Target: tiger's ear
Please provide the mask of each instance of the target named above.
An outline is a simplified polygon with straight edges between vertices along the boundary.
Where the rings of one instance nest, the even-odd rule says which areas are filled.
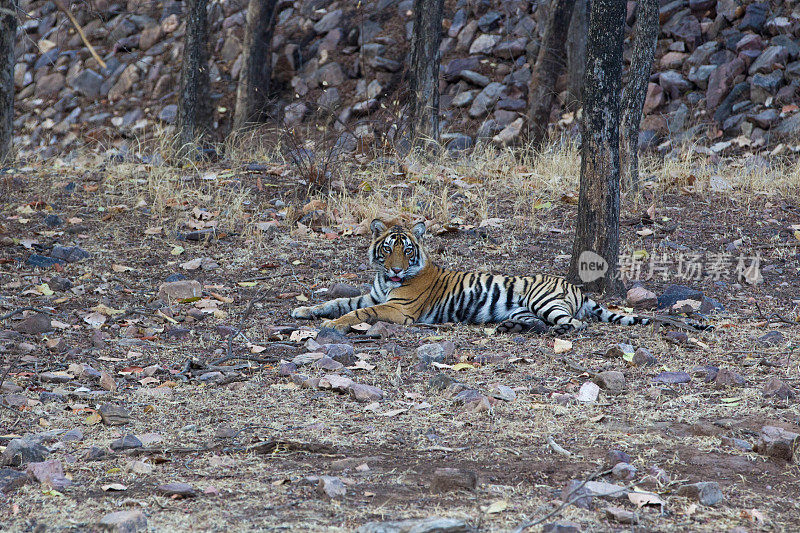
[[[374,237],[378,237],[387,230],[386,225],[379,219],[375,219],[371,222],[370,227]]]
[[[422,221],[414,225],[412,229],[413,234],[418,238],[422,238],[422,237],[426,232],[426,226],[424,221]]]

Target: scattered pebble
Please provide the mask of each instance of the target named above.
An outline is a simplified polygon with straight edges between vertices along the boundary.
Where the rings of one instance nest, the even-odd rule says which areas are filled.
[[[696,500],[703,505],[709,506],[713,506],[723,501],[724,497],[717,482],[699,482],[698,483],[683,485],[678,488],[677,495]]]
[[[457,468],[438,468],[434,471],[430,489],[434,492],[448,492],[458,490],[472,490],[476,489],[478,482],[478,476],[474,471]]]

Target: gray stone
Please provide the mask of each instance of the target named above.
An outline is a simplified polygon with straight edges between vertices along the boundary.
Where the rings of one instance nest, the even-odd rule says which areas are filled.
[[[772,129],[772,131],[781,135],[790,136],[794,136],[800,134],[800,112],[793,115],[782,120],[777,126]]]
[[[748,71],[750,75],[758,73],[768,73],[773,71],[775,64],[785,65],[788,57],[788,50],[786,47],[779,45],[774,45],[765,49],[751,65]]]
[[[704,90],[708,88],[708,81],[711,75],[718,67],[714,65],[703,65],[691,68],[687,76],[688,80],[692,82],[700,88]]]
[[[505,146],[512,145],[519,139],[525,119],[520,117],[515,120],[506,126],[496,135],[492,139],[493,142]]]
[[[778,377],[772,376],[763,387],[762,391],[762,395],[767,398],[774,398],[785,401],[794,398],[796,395],[795,391],[786,383]]]
[[[469,52],[471,55],[482,54],[487,54],[492,51],[495,45],[500,41],[501,37],[497,35],[485,34],[481,34],[474,40],[470,46]]]
[[[467,522],[459,519],[451,518],[430,517],[428,518],[404,520],[400,521],[370,522],[361,526],[357,529],[357,533],[471,533],[475,531]]]
[[[25,473],[9,468],[2,468],[0,471],[0,494],[7,494],[25,484],[29,479]]]
[[[354,383],[349,388],[349,392],[352,398],[359,402],[364,403],[382,400],[385,394],[380,388],[374,386],[363,384]]]
[[[760,433],[760,437],[754,448],[757,453],[768,456],[786,460],[790,462],[797,459],[798,449],[800,446],[800,434],[792,432],[780,427],[772,426],[763,426]]]
[[[516,39],[501,42],[495,46],[492,52],[494,56],[505,59],[515,59],[525,54],[528,41],[524,36]]]
[[[745,14],[738,27],[741,31],[751,30],[757,33],[761,32],[766,21],[769,8],[769,4],[766,2],[761,2],[757,3],[753,3],[748,5],[745,11]]]
[[[71,80],[70,85],[78,92],[89,98],[97,98],[100,93],[100,88],[104,80],[102,76],[96,72],[90,69],[85,69]]]
[[[158,119],[168,124],[175,124],[177,117],[178,108],[177,104],[168,104],[162,108],[158,115]]]
[[[692,15],[689,9],[685,9],[676,13],[662,26],[661,31],[665,35],[674,37],[675,39],[685,42],[693,50],[700,42],[702,31],[700,23],[696,17]]]
[[[337,86],[342,84],[345,79],[344,73],[339,63],[332,62],[326,64],[318,69],[315,76],[316,80],[321,84],[325,86]]]
[[[708,87],[706,93],[706,102],[708,110],[715,109],[723,101],[730,91],[737,76],[745,71],[745,63],[740,58],[737,58],[727,63],[721,65],[710,74],[708,82]]]
[[[703,297],[702,291],[685,286],[672,284],[667,287],[663,293],[658,299],[658,309],[664,309],[669,308],[679,301],[684,300],[694,300],[701,301]]]
[[[142,447],[144,443],[134,435],[127,434],[115,440],[110,443],[110,449],[117,451],[122,451],[130,449],[134,449]]]
[[[697,47],[687,59],[686,62],[689,66],[699,66],[704,64],[708,61],[709,57],[719,49],[720,44],[716,41],[709,41]]]
[[[343,13],[342,9],[338,9],[325,14],[314,26],[314,30],[319,34],[325,33],[339,26]]]
[[[777,110],[769,108],[754,115],[748,116],[748,120],[763,129],[768,129],[779,119],[779,114]]]
[[[502,16],[499,12],[495,11],[490,11],[478,19],[478,26],[482,32],[487,33],[493,31],[499,27]]]
[[[124,407],[123,406],[111,403],[106,403],[100,406],[99,410],[103,424],[111,426],[124,425],[130,422],[131,418],[129,410]]]
[[[460,58],[454,59],[447,63],[447,64],[443,70],[443,76],[447,82],[453,82],[459,79],[461,72],[465,70],[472,70],[474,71],[480,67],[480,62],[479,58],[473,57],[469,57],[465,58]]]
[[[336,87],[332,87],[327,89],[326,89],[318,99],[317,103],[320,107],[327,108],[333,108],[337,106],[341,101],[340,93]]]
[[[197,280],[181,280],[172,282],[164,282],[159,287],[158,298],[168,303],[173,301],[198,297],[202,297],[202,286]]]
[[[659,84],[663,89],[665,93],[669,94],[670,98],[675,99],[679,98],[681,95],[692,87],[691,83],[678,72],[674,70],[667,70],[659,74]]]
[[[344,484],[339,477],[332,476],[320,476],[318,481],[317,490],[318,494],[333,499],[343,498],[346,494],[346,489]]]
[[[424,344],[417,348],[417,356],[420,361],[426,364],[429,364],[433,362],[442,363],[455,352],[455,347],[452,341],[443,341],[445,342]]]
[[[48,315],[41,313],[37,313],[27,317],[13,325],[13,329],[17,332],[32,335],[38,335],[52,330],[51,320]]]
[[[50,453],[48,449],[41,444],[38,438],[32,435],[28,435],[21,438],[12,439],[0,457],[0,464],[7,466],[20,466],[35,462],[41,462],[45,460]]]
[[[604,371],[597,374],[592,380],[600,386],[600,387],[605,389],[612,393],[619,393],[624,391],[626,387],[626,382],[624,374],[618,371]]]
[[[724,500],[724,497],[717,482],[699,482],[697,483],[683,485],[678,488],[677,495],[697,500],[701,505],[712,506],[716,505]]]
[[[750,96],[751,100],[755,103],[763,104],[771,96],[773,96],[777,93],[783,82],[783,74],[781,70],[776,70],[768,74],[757,74],[751,77]]]
[[[183,498],[189,498],[197,496],[197,490],[192,486],[187,483],[179,482],[172,482],[170,483],[163,484],[156,487],[156,492],[166,496],[173,496]]]
[[[379,56],[375,56],[367,59],[367,64],[376,70],[386,72],[395,72],[399,71],[402,65],[398,62],[390,59]]]
[[[139,510],[132,510],[130,511],[118,511],[105,515],[96,525],[99,530],[114,533],[134,533],[138,531],[143,531],[147,529],[147,520],[145,515]]]
[[[680,371],[666,371],[660,373],[652,379],[655,383],[674,384],[682,384],[691,382],[691,377],[688,373]]]
[[[479,91],[474,90],[470,91],[464,91],[456,95],[451,102],[451,106],[458,108],[465,107],[471,104],[475,97],[478,92]]]
[[[483,89],[475,98],[469,111],[470,117],[475,118],[481,117],[488,113],[490,109],[499,99],[506,87],[505,85],[496,82],[492,82]]]
[[[307,106],[302,102],[295,102],[287,105],[284,109],[284,124],[288,127],[292,127],[301,123],[308,110]]]
[[[464,70],[459,73],[459,77],[464,80],[475,85],[482,87],[486,87],[491,81],[488,77],[471,70]]]

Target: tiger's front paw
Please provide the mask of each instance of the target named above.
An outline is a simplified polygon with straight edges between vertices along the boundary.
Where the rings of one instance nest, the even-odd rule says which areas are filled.
[[[351,330],[350,325],[343,323],[339,322],[336,320],[324,320],[321,325],[324,328],[335,329],[338,333],[345,334]]]
[[[291,313],[292,318],[299,319],[311,319],[316,318],[316,314],[313,307],[303,306],[294,309]]]

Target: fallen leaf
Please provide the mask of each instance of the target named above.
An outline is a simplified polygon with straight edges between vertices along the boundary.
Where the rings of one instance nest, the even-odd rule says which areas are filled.
[[[88,324],[95,329],[99,329],[106,321],[106,316],[100,313],[95,311],[83,317],[83,321]]]
[[[557,354],[565,353],[569,351],[573,348],[573,343],[570,341],[556,338],[554,342],[554,352]]]
[[[129,267],[124,265],[116,264],[112,264],[112,270],[119,273],[132,271],[135,270],[131,267]]]
[[[120,483],[109,483],[111,484],[106,484],[101,486],[102,491],[115,491],[113,492],[119,491],[123,491],[127,490],[127,486]]]
[[[475,366],[469,363],[464,362],[460,362],[452,366],[452,369],[457,371],[460,370],[471,370],[476,368]]]
[[[500,500],[490,504],[486,510],[486,514],[494,514],[499,513],[505,511],[508,507],[508,502],[505,500]]]
[[[47,283],[43,283],[40,285],[36,286],[36,290],[40,293],[45,296],[50,296],[54,294],[54,292]]]
[[[665,505],[665,501],[657,494],[649,492],[629,492],[628,495],[629,500],[640,508],[645,505]]]

